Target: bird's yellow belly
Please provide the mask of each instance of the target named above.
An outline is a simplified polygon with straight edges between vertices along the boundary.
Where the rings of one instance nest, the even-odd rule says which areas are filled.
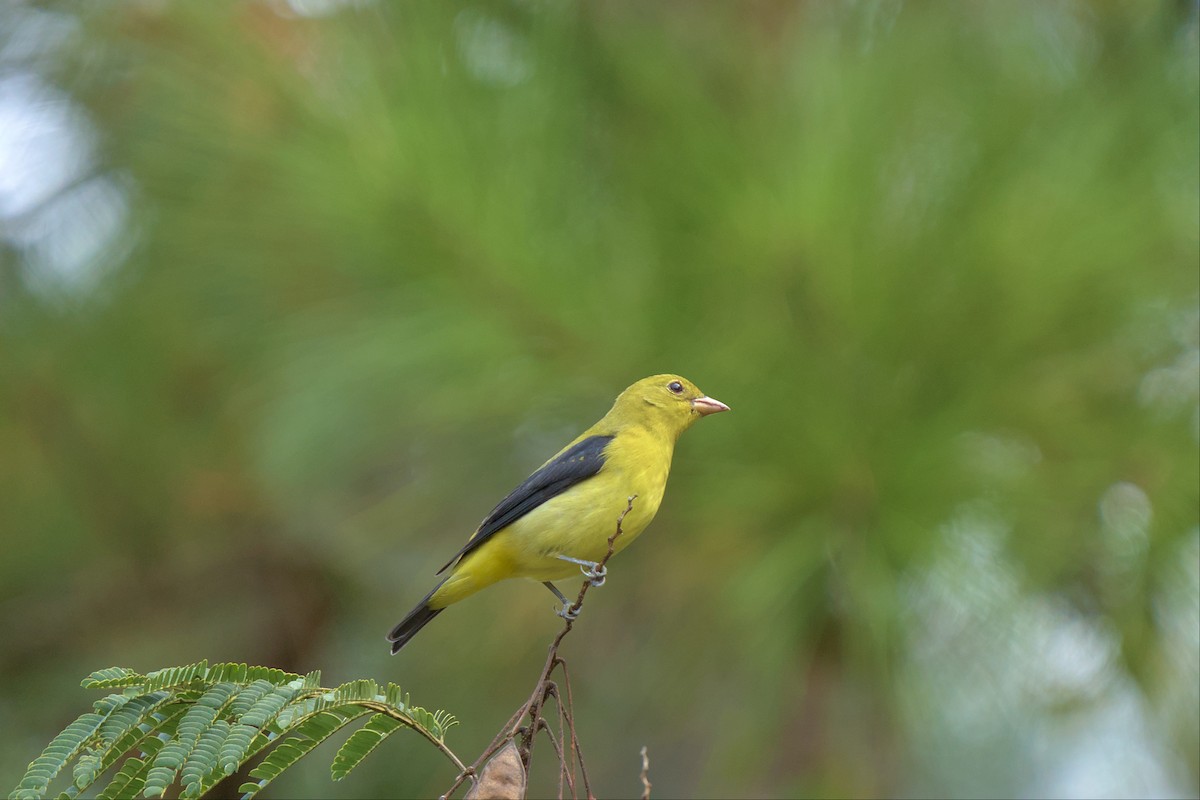
[[[615,501],[597,503],[594,496],[577,496],[567,493],[546,502],[510,526],[496,541],[514,565],[514,575],[544,581],[566,578],[579,574],[579,566],[556,557],[561,555],[576,559],[598,562],[607,554],[609,538],[616,532],[618,518],[626,510],[629,495],[638,495],[621,524],[622,533],[614,543],[614,552],[619,552],[633,542],[654,518],[662,499],[665,480],[638,487],[621,488],[618,476],[601,476],[614,482],[613,491],[599,493]]]

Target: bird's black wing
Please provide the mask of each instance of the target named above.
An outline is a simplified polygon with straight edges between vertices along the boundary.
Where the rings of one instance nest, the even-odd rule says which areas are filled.
[[[471,552],[498,531],[511,524],[543,503],[599,472],[605,462],[604,449],[613,439],[614,435],[595,435],[582,440],[559,455],[536,471],[499,503],[488,515],[464,547],[449,560],[437,573],[443,572],[457,560]]]

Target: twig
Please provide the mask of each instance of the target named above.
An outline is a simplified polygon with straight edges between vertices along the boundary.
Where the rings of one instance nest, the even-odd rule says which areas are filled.
[[[650,795],[652,784],[648,779],[649,763],[647,746],[643,746],[640,752],[642,760],[642,767],[640,776],[643,787],[643,791],[641,796],[641,800],[650,800]]]
[[[491,743],[471,766],[462,768],[454,781],[439,800],[446,800],[469,778],[473,779],[482,765],[509,742],[521,736],[520,748],[525,765],[528,769],[534,739],[538,730],[547,725],[542,715],[542,708],[549,697],[555,697],[561,713],[565,716],[571,735],[571,750],[579,765],[584,789],[589,800],[595,798],[591,790],[570,709],[570,693],[569,678],[565,678],[567,686],[567,703],[565,709],[556,687],[550,676],[556,668],[563,667],[565,676],[565,663],[558,655],[558,649],[565,636],[573,629],[574,619],[568,617],[560,631],[550,645],[546,661],[529,698],[501,729]],[[623,521],[632,510],[637,494],[628,497],[626,507],[617,518],[615,531],[607,540],[607,552],[594,569],[600,573],[614,553],[616,540],[623,532]],[[567,610],[577,615],[592,584],[585,579],[575,602]],[[565,770],[565,752],[550,734],[561,763]],[[568,778],[568,785],[574,797],[575,788],[573,779]],[[531,723],[525,727],[521,723],[528,717]]]
[[[579,747],[578,735],[575,728],[573,714],[566,713],[566,723],[571,735],[571,749],[573,758],[572,767],[572,775],[574,775],[574,764],[578,764],[585,787],[589,786],[586,769]],[[567,699],[566,704],[568,709],[573,709],[573,698],[569,674],[566,663],[560,661],[563,674],[563,683],[566,688]]]
[[[559,737],[557,750],[560,762],[558,800],[564,800],[564,781],[569,781],[572,796],[576,796],[573,764],[575,742],[571,741],[572,753],[572,766],[569,775],[567,759],[563,756],[567,751],[566,731],[567,727],[567,717],[563,702],[557,703],[559,714]]]

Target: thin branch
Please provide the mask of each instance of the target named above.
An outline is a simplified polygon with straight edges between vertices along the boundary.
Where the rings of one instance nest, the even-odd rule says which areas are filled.
[[[560,764],[560,782],[558,796],[560,800],[563,798],[563,783],[564,767],[566,760],[562,746],[547,722],[543,718],[538,725],[538,731],[544,731],[549,739]],[[572,797],[577,797],[574,783],[568,775],[567,780],[567,786],[571,791]]]
[[[641,796],[641,800],[650,800],[650,794],[652,785],[648,778],[649,767],[648,748],[643,746],[640,752],[642,760],[642,767],[640,776],[643,787],[643,791]]]
[[[559,713],[559,743],[558,750],[560,759],[559,782],[558,796],[559,800],[563,800],[564,781],[569,779],[572,797],[576,797],[573,767],[569,776],[567,761],[564,755],[567,749],[566,734],[566,710],[560,701],[557,705]],[[572,751],[572,759],[574,754]]]
[[[575,728],[573,712],[573,698],[569,674],[566,663],[561,661],[561,666],[563,674],[563,682],[566,688],[567,697],[566,701],[567,709],[566,718],[571,737],[571,751],[574,758],[574,763],[578,764],[586,792],[591,796],[590,783],[588,779],[586,769],[579,746],[578,734]],[[572,766],[572,774],[574,774],[574,766]]]

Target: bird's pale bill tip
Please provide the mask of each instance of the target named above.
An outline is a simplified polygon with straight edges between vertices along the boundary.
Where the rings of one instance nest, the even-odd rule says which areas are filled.
[[[706,415],[730,410],[729,406],[711,397],[703,396],[692,401],[694,409],[701,415]]]

